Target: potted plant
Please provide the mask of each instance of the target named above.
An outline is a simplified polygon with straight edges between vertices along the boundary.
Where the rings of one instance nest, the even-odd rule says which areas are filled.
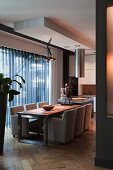
[[[13,83],[17,83],[20,87],[21,89],[22,87],[22,83],[25,83],[25,81],[22,76],[21,76],[17,74],[13,77],[12,78],[8,77],[4,77],[4,74],[2,73],[0,73],[0,154],[4,153],[3,152],[4,139],[5,125],[6,115],[7,99],[7,97],[10,103],[13,99],[15,94],[16,95],[19,95],[20,93],[20,92],[14,89],[12,89],[12,85]],[[20,81],[18,81],[14,78],[16,78],[19,77],[20,79]]]

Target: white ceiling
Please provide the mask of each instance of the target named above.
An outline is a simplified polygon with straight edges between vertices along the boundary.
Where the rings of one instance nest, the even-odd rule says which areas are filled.
[[[50,37],[52,37],[51,45],[52,44],[57,45],[57,46],[68,49],[72,51],[76,48],[95,49],[95,0],[17,0],[19,1],[11,0],[0,0],[0,23],[13,27],[14,27],[15,31],[20,32],[27,35],[40,40],[47,42],[49,41]]]

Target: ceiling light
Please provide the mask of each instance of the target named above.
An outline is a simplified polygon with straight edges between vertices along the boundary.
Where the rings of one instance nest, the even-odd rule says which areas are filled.
[[[75,76],[76,78],[80,77],[84,77],[85,71],[84,72],[85,62],[85,50],[83,49],[76,49],[75,52]]]
[[[64,48],[69,48],[69,46],[64,46]]]
[[[55,60],[57,59],[53,57],[51,51],[50,47],[49,47],[52,40],[52,38],[51,36],[47,44],[48,55],[47,59],[50,60]]]
[[[79,47],[81,45],[77,44],[79,45],[75,45],[75,47]]]

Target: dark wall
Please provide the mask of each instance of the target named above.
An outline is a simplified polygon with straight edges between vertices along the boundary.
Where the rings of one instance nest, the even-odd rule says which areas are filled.
[[[67,84],[70,83],[68,84],[72,85],[72,94],[73,96],[77,96],[78,94],[78,78],[74,77],[69,77],[69,68],[70,70],[69,65],[69,57],[70,55],[74,55],[76,53],[67,50],[63,50],[63,84],[64,88],[66,83]]]
[[[63,84],[65,88],[65,84],[69,83],[69,59],[70,51],[66,50],[63,50]]]
[[[96,5],[96,49],[97,56],[96,59],[96,78],[97,80],[96,85],[97,83],[96,89],[97,99],[96,126],[96,153],[95,164],[101,166],[108,168],[113,168],[113,117],[111,117],[107,116],[106,111],[106,101],[107,103],[106,94],[106,6],[113,4],[113,0],[97,0]]]

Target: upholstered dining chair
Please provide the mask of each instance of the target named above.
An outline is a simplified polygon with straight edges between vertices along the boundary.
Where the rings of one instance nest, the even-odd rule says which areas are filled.
[[[38,102],[38,107],[41,108],[45,105],[48,105],[48,102],[44,101],[40,102]]]
[[[76,137],[83,133],[84,125],[85,109],[85,105],[83,106],[78,107],[76,113],[77,111],[77,115],[75,121],[75,130],[74,137]]]
[[[10,107],[11,121],[11,129],[13,137],[17,136],[18,134],[18,115],[15,113],[24,111],[24,106],[13,106],[11,107]],[[27,137],[29,134],[29,119],[24,117],[22,119],[22,136],[23,136]]]
[[[85,107],[85,111],[84,124],[84,131],[88,130],[90,125],[91,120],[92,108],[92,104],[90,103],[91,104],[86,104]]]
[[[27,110],[37,109],[37,104],[35,103],[28,103],[30,104],[25,104],[24,106],[26,111]]]
[[[37,103],[37,104],[39,108],[41,108],[45,105],[48,105],[48,102],[44,101],[40,102]],[[43,119],[40,119],[40,130],[41,128],[40,133],[43,134]]]
[[[64,111],[63,116],[62,114],[62,119],[58,118],[52,118],[48,120],[48,137],[49,141],[56,142],[64,143],[68,142],[72,140],[74,136],[75,121],[76,115],[76,109],[71,109],[73,110]]]
[[[41,133],[41,129],[43,124],[42,120],[38,118],[35,118],[31,116],[31,118],[29,118],[29,131],[38,133],[39,135]],[[26,110],[30,110],[37,109],[37,104],[35,103],[28,103],[30,104],[26,104],[24,105],[25,109]]]

